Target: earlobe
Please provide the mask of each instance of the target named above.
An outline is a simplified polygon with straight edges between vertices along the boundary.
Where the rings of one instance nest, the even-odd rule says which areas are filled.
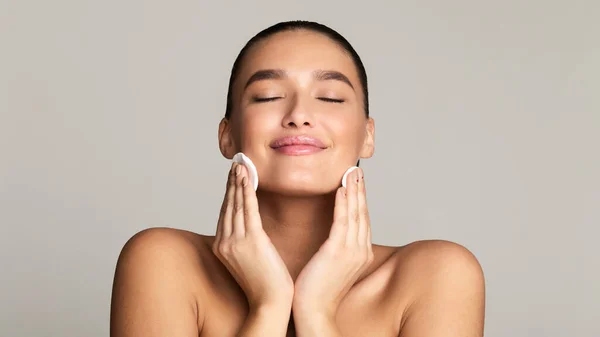
[[[374,139],[375,127],[373,118],[369,117],[365,127],[366,134],[361,151],[361,158],[369,158],[373,156],[374,152]]]
[[[231,160],[235,153],[235,145],[231,136],[231,126],[229,121],[227,118],[223,118],[219,124],[218,137],[219,147],[221,152],[224,157]]]

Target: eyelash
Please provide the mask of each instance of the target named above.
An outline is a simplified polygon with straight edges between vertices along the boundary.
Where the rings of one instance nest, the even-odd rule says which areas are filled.
[[[265,102],[274,101],[283,97],[271,97],[267,98],[253,97],[252,100],[254,102],[259,102],[257,103]]]
[[[255,97],[252,99],[254,103],[255,102],[259,103],[266,102],[274,101],[283,97],[275,97],[263,98]],[[318,99],[319,99],[326,102],[335,103],[339,103],[337,104],[343,103],[346,101],[342,99],[335,99],[323,97],[319,97]]]
[[[346,102],[342,99],[336,99],[321,97],[323,98],[318,98],[321,100],[326,102],[337,103],[341,103]]]

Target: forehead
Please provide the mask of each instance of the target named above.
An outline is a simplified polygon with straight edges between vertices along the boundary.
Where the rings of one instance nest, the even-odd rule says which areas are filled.
[[[334,70],[345,74],[355,86],[359,87],[359,80],[355,65],[349,53],[342,48],[339,44],[322,34],[306,30],[297,30],[277,33],[257,43],[248,50],[239,73],[240,82],[244,81],[256,71],[264,69],[282,69],[291,73],[304,73],[316,70]]]

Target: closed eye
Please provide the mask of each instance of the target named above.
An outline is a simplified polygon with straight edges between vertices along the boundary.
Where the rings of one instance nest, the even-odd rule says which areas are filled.
[[[267,102],[274,101],[283,97],[253,97],[252,100],[254,102]]]
[[[277,100],[283,98],[281,97],[253,97],[251,101],[259,103],[262,102],[269,102]],[[325,102],[336,103],[342,103],[346,101],[342,99],[336,99],[324,97],[319,97],[318,99]]]
[[[320,97],[317,99],[319,99],[326,102],[337,103],[342,103],[345,101],[342,99],[336,99],[324,97]]]

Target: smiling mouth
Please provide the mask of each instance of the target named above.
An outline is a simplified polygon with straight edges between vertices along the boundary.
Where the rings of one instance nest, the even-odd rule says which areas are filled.
[[[277,139],[271,143],[271,148],[278,152],[282,154],[295,156],[302,155],[307,155],[316,153],[325,150],[327,147],[323,142],[316,138],[310,136],[304,135],[285,137]]]
[[[296,144],[294,145],[287,145],[274,148],[275,151],[282,154],[294,156],[307,155],[313,154],[325,150],[324,148],[318,147],[313,145],[301,144]]]

